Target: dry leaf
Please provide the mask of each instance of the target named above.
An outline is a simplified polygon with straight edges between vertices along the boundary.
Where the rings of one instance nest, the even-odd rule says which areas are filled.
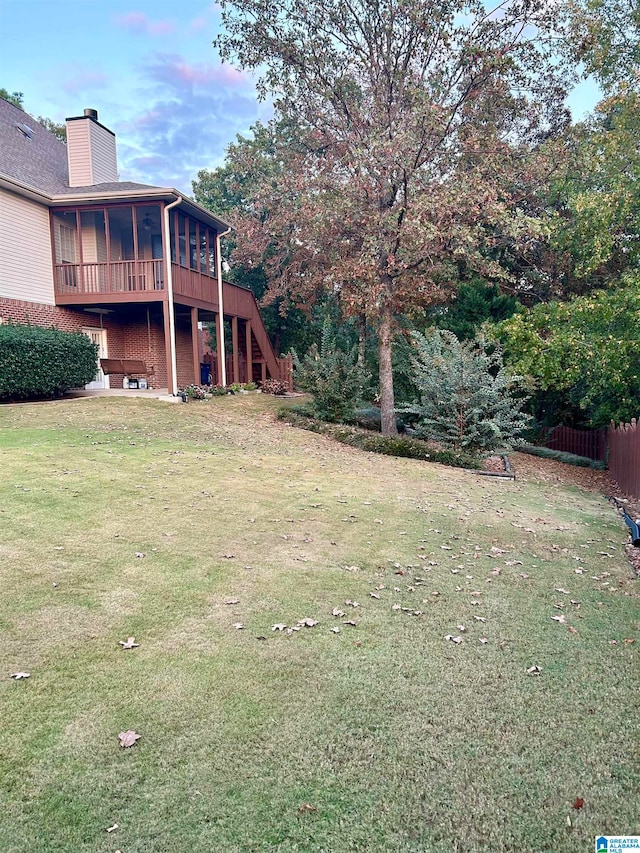
[[[235,624],[234,622],[232,627],[233,627],[237,630],[244,629],[244,624],[240,622],[236,622]]]
[[[135,642],[135,637],[131,636],[125,641],[119,641],[119,645],[121,646],[123,650],[127,650],[132,649],[139,646],[139,644]]]
[[[584,804],[584,799],[581,797],[577,797],[572,806],[573,809],[578,810],[583,808]]]
[[[118,824],[116,823],[115,822],[112,826],[107,828],[105,832],[110,833],[114,831],[118,828]]]
[[[624,641],[625,644],[631,644],[635,643],[635,639],[631,638],[625,638]]]
[[[397,611],[401,609],[401,605],[396,603],[397,604],[393,604],[391,608],[392,610]]]
[[[10,677],[15,679],[16,680],[22,679],[31,677],[29,672],[23,672],[22,671],[18,672],[12,673]]]
[[[141,552],[136,552],[135,555],[136,558],[143,558],[145,557],[145,553]]]
[[[569,594],[571,593],[567,590],[563,588],[556,588],[555,591],[560,593],[563,594]]]
[[[297,625],[304,627],[313,627],[318,624],[318,620],[306,617],[297,621]]]
[[[466,627],[463,625],[460,624],[456,626],[459,631],[463,633],[466,631]]]
[[[538,675],[542,672],[542,668],[540,666],[536,665],[532,665],[531,667],[527,669],[527,674],[532,675]]]
[[[346,599],[344,603],[348,606],[354,607],[355,608],[360,606],[358,602],[357,601],[353,601],[350,599]]]
[[[358,623],[353,620],[347,620],[343,621],[343,624],[355,627]]]
[[[484,623],[486,622],[486,618],[485,617],[477,616],[473,615],[474,620]]]
[[[463,638],[459,636],[455,637],[452,635],[446,635],[443,639],[451,641],[457,644],[461,644],[463,642]]]
[[[480,643],[483,644],[487,644],[488,642],[487,638],[485,637],[481,637],[479,640]]]
[[[335,626],[331,628],[331,631],[336,634],[340,633],[340,628],[336,626]]]
[[[299,810],[300,813],[311,812],[317,812],[317,808],[312,805],[308,803],[304,803],[300,805]]]
[[[338,608],[334,608],[331,614],[335,617],[341,617],[345,615],[344,611]]]
[[[553,616],[551,617],[553,621],[556,621],[561,624],[566,624],[566,617],[563,613],[559,616]]]
[[[490,572],[491,575],[497,576],[501,574],[501,568],[499,567],[494,567]]]
[[[376,593],[372,592],[369,593],[370,597],[371,597],[375,599],[380,599],[380,595]]]
[[[277,623],[273,625],[271,629],[273,632],[278,631],[282,631],[286,629],[287,625],[283,623]]]
[[[567,628],[568,632],[572,633],[573,634],[578,635],[579,631],[578,633],[577,629],[572,626],[568,625]]]
[[[129,730],[125,732],[120,732],[118,736],[121,747],[132,747],[141,736],[132,730]]]

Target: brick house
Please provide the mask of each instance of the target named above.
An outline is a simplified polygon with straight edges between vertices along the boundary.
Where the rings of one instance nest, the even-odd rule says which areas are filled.
[[[228,224],[175,189],[118,181],[115,135],[98,121],[97,111],[86,108],[83,115],[66,119],[67,145],[22,111],[0,97],[0,322],[28,323],[87,333],[98,345],[102,358],[142,360],[155,371],[155,385],[176,393],[178,386],[200,381],[202,362],[212,363],[213,382],[242,382],[289,377],[287,361],[275,357],[252,292],[221,280],[220,236],[228,230]],[[93,388],[122,386],[123,375],[103,375],[98,361]],[[216,323],[217,352],[205,353],[202,323]]]

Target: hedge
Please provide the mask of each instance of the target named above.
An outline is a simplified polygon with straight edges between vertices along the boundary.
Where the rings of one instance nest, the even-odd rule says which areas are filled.
[[[278,411],[278,419],[287,421],[295,426],[330,437],[339,442],[365,451],[400,457],[410,458],[443,464],[454,467],[477,469],[481,466],[477,458],[467,453],[450,450],[434,450],[421,440],[402,436],[387,437],[380,434],[348,426],[323,422],[294,411],[289,407],[284,407]]]
[[[69,333],[52,328],[42,328],[37,326],[8,324],[0,326],[0,401],[58,397],[69,389],[81,387],[92,381],[95,375],[98,348],[88,337],[80,332]]]

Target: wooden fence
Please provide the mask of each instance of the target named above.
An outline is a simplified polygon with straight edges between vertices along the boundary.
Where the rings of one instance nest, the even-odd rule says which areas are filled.
[[[617,428],[612,421],[609,430],[609,469],[612,476],[624,492],[640,499],[640,431],[635,417],[630,424],[620,424]]]
[[[596,460],[606,461],[607,455],[607,430],[578,430],[563,426],[558,426],[549,431],[544,442],[545,446],[555,450],[566,452]]]

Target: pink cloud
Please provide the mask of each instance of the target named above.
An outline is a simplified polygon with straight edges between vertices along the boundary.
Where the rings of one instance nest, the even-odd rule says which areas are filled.
[[[157,54],[155,63],[147,68],[150,76],[160,82],[171,85],[207,86],[211,84],[220,84],[225,86],[234,87],[245,85],[251,82],[250,76],[245,73],[225,64],[197,63],[191,64],[187,62],[179,55]]]
[[[150,35],[154,36],[159,35],[166,35],[174,32],[176,28],[175,20],[164,20],[152,21],[143,13],[134,11],[114,17],[115,24],[138,34]]]
[[[197,31],[201,31],[206,27],[208,23],[206,18],[200,16],[195,18],[191,20],[189,25],[192,30]]]
[[[72,75],[62,83],[63,89],[72,94],[76,94],[81,91],[99,88],[103,88],[107,85],[108,79],[104,73],[91,70],[79,67],[71,70]]]

